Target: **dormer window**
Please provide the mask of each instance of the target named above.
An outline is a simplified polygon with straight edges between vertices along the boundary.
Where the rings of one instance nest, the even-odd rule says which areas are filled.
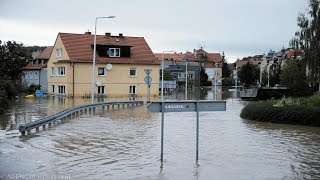
[[[109,48],[108,53],[109,57],[120,57],[120,48]]]

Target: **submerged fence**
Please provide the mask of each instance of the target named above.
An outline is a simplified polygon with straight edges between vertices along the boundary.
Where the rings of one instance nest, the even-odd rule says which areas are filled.
[[[24,124],[19,126],[19,130],[23,136],[26,132],[30,133],[32,129],[36,129],[37,132],[41,126],[44,130],[46,127],[56,123],[56,122],[66,120],[67,118],[71,119],[77,117],[82,113],[85,112],[85,113],[89,112],[94,112],[96,107],[100,107],[110,109],[110,105],[113,110],[116,105],[119,110],[120,108],[121,104],[123,108],[125,107],[141,105],[145,102],[141,101],[124,101],[120,102],[105,102],[93,104],[85,105],[75,106],[69,109],[64,110],[52,115],[48,116],[36,121]]]

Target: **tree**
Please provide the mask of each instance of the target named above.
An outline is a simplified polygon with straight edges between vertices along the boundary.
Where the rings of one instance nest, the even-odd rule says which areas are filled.
[[[16,81],[20,80],[22,75],[21,68],[25,66],[32,58],[30,52],[22,45],[24,44],[17,43],[14,41],[9,41],[6,43],[2,44],[1,40],[0,42],[0,78],[3,80],[8,80],[14,82],[12,83],[16,83]]]
[[[246,84],[244,85],[255,85],[257,80],[259,79],[259,75],[260,71],[258,67],[257,66],[252,64],[249,62],[246,63],[246,64],[241,67],[238,73],[238,76],[241,82],[244,83]]]
[[[170,70],[164,70],[164,80],[173,80],[174,79],[172,74]]]
[[[319,0],[309,0],[309,10],[308,14],[310,18],[306,15],[300,12],[297,19],[297,23],[300,29],[300,30],[295,33],[295,37],[290,41],[290,46],[294,48],[303,49],[305,53],[304,56],[304,65],[308,69],[307,74],[307,78],[312,82],[320,82],[320,42],[320,6],[319,8],[320,3]]]
[[[205,73],[205,68],[201,67],[200,70],[200,86],[211,86],[212,84],[212,82],[210,81],[208,81],[208,76],[206,72]]]
[[[230,68],[229,70],[227,59],[225,58],[224,51],[222,54],[222,60],[221,60],[223,64],[222,71],[222,78],[226,78],[230,76],[231,75]]]
[[[306,75],[305,70],[302,64],[302,62],[299,62],[295,60],[289,60],[285,66],[284,67],[280,76],[280,80],[281,84],[286,86],[286,87],[290,88],[291,94],[291,95],[296,96],[304,96],[309,94],[310,93]]]
[[[7,105],[6,99],[10,98],[17,95],[18,91],[22,90],[21,89],[21,68],[26,65],[31,58],[31,55],[27,49],[21,44],[14,41],[9,41],[6,43],[2,43],[0,40],[0,106],[2,107],[6,107]],[[3,108],[1,108],[0,111],[4,112],[3,111]]]

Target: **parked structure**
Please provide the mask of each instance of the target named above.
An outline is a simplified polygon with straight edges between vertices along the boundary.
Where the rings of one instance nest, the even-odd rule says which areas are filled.
[[[47,73],[47,64],[49,59],[52,52],[53,47],[51,46],[49,46],[35,57],[32,61],[29,62],[29,64],[22,68],[23,75],[23,81],[29,85],[33,84],[38,85],[40,85],[42,90],[45,92],[47,92],[48,88]]]
[[[143,96],[147,96],[147,84],[143,81],[146,75],[144,69],[152,69],[151,75],[152,79],[150,92],[151,96],[159,96],[159,63],[147,43],[143,37],[133,37],[125,36],[121,33],[113,37],[110,32],[104,35],[97,35],[96,47],[97,47],[95,83],[95,89],[94,93],[99,97],[122,97]],[[76,97],[90,96],[91,92],[94,36],[89,32],[82,34],[58,33],[51,56],[48,63],[48,80],[49,94]]]

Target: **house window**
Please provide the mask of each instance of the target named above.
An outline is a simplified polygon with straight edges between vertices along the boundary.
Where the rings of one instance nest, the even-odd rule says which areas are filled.
[[[129,93],[132,94],[136,94],[136,86],[130,86],[129,89]]]
[[[108,53],[109,57],[120,57],[120,48],[109,48]]]
[[[61,94],[65,94],[65,86],[58,86],[58,93]]]
[[[56,51],[56,58],[61,58],[63,56],[62,49],[63,48],[57,48]]]
[[[58,67],[58,76],[65,76],[65,67]]]
[[[136,76],[137,75],[136,68],[130,68],[130,76]]]
[[[103,67],[99,67],[98,70],[98,75],[101,76],[105,76],[105,68]]]
[[[181,78],[181,74],[179,72],[178,77],[179,78]]]
[[[54,76],[55,72],[54,67],[51,67],[51,76]]]
[[[52,85],[52,93],[56,92],[55,91],[55,87],[56,86]]]
[[[105,86],[98,86],[98,94],[105,94]]]
[[[188,73],[188,78],[191,79],[193,78],[193,74],[191,72],[189,75]]]

